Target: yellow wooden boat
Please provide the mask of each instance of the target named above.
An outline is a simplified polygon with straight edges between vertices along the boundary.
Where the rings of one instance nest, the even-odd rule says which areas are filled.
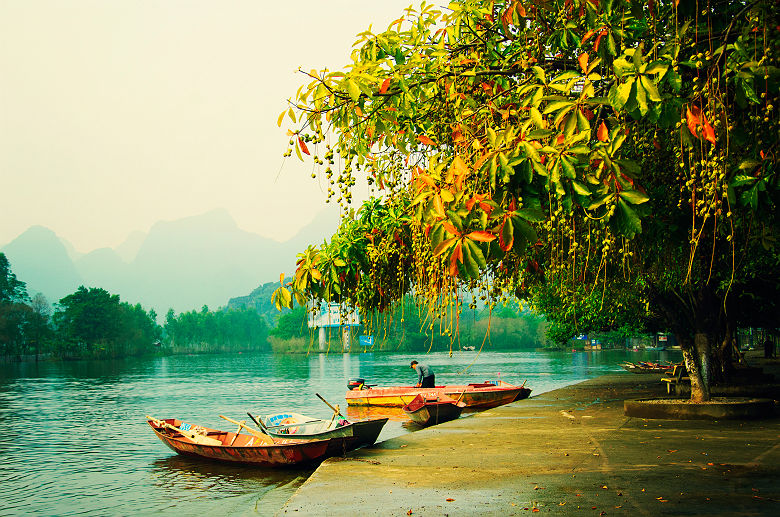
[[[346,393],[346,400],[349,406],[374,406],[401,407],[410,403],[417,395],[421,395],[425,398],[434,398],[444,396],[459,400],[468,408],[491,408],[526,398],[530,395],[531,390],[523,385],[517,386],[499,380],[497,383],[489,382],[460,385],[439,386],[432,388],[402,387],[365,387],[365,383],[351,390]]]

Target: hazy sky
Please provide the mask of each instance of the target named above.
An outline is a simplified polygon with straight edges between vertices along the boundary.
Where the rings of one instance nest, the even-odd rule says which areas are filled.
[[[276,126],[277,116],[305,79],[296,69],[339,69],[346,65],[355,35],[372,25],[375,31],[383,30],[416,0],[0,0],[0,246],[8,243],[32,225],[44,225],[72,243],[80,252],[121,244],[132,230],[147,231],[155,221],[179,219],[224,206],[243,229],[282,241],[313,219],[324,206],[325,188],[310,177],[312,164],[303,165],[296,158],[281,160],[289,138]]]

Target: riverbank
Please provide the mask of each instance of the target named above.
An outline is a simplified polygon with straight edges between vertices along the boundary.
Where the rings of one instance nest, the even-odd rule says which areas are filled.
[[[385,441],[372,448],[325,461],[276,515],[523,515],[534,511],[562,515],[779,515],[780,507],[780,417],[750,421],[650,420],[626,417],[623,412],[623,400],[665,396],[665,390],[658,376],[617,372],[424,430]],[[780,361],[752,357],[748,361],[780,379]]]

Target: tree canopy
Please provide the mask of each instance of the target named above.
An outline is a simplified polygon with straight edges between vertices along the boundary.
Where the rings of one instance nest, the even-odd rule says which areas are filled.
[[[278,121],[291,120],[289,155],[309,156],[329,182],[328,200],[335,196],[349,214],[331,241],[300,254],[294,280],[273,295],[279,307],[317,297],[370,310],[385,310],[409,292],[429,306],[446,334],[457,329],[457,312],[469,295],[494,301],[513,296],[531,300],[553,321],[577,331],[613,328],[630,321],[674,331],[682,344],[696,399],[708,398],[711,378],[726,375],[734,326],[752,320],[776,321],[780,263],[777,250],[779,34],[778,4],[767,0],[744,1],[508,0],[464,0],[440,9],[428,4],[409,9],[384,31],[361,33],[345,70],[303,72],[309,77]],[[352,187],[364,176],[377,196],[351,211]]]

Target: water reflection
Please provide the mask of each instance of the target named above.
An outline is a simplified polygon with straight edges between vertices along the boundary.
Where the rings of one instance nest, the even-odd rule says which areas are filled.
[[[156,488],[173,493],[181,489],[192,490],[216,490],[216,497],[244,493],[249,489],[260,492],[287,484],[298,479],[306,479],[317,467],[301,468],[272,469],[241,465],[232,465],[176,455],[167,457],[155,460],[151,464],[150,476]]]

